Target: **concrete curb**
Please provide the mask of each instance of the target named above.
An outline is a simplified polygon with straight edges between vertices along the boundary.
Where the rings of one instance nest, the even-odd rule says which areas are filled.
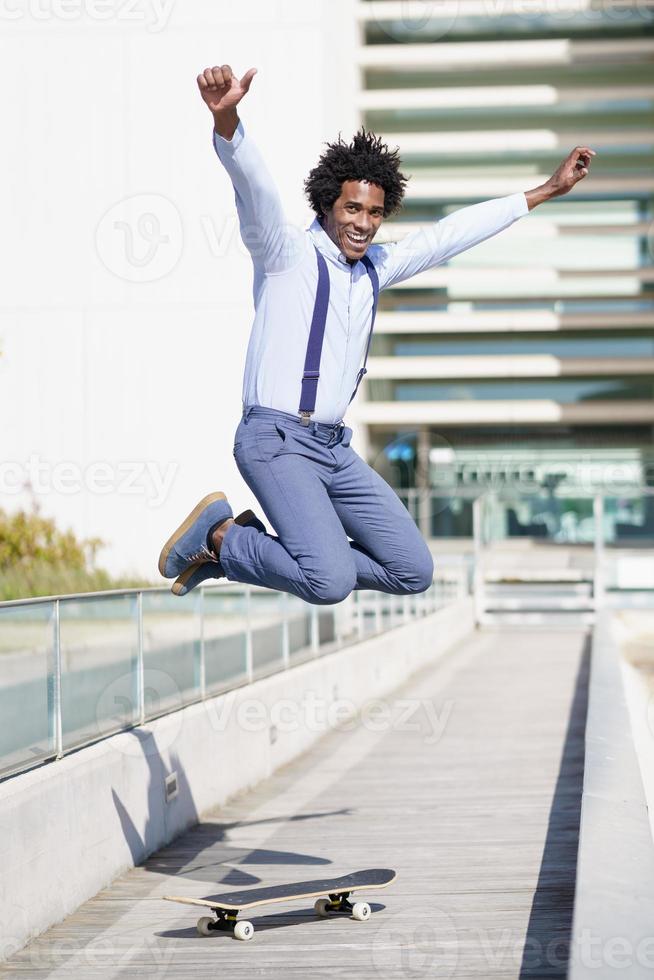
[[[593,638],[586,739],[584,776],[569,980],[620,976],[629,979],[651,976],[654,968],[654,844],[651,837],[646,800],[638,762],[623,681],[619,646],[615,636],[610,610],[599,614]]]

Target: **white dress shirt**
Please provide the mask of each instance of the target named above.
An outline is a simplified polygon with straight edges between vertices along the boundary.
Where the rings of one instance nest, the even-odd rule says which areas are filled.
[[[247,351],[242,393],[243,405],[259,404],[293,414],[299,413],[301,383],[318,278],[314,243],[326,259],[330,277],[330,300],[325,328],[315,409],[310,419],[334,424],[343,420],[363,360],[371,321],[373,296],[370,278],[362,261],[351,264],[315,218],[310,227],[301,229],[287,222],[278,193],[257,146],[246,133],[241,119],[231,141],[213,132],[214,147],[234,186],[241,236],[253,259],[255,316]],[[377,268],[380,291],[440,264],[508,227],[529,211],[524,192],[519,192],[459,209],[438,222],[430,223],[406,235],[399,243],[369,245],[366,253]]]

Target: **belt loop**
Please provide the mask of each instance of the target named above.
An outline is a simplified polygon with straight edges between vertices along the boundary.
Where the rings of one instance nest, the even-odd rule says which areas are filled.
[[[253,406],[243,406],[243,412],[242,417],[245,424],[247,424],[249,417],[252,412]]]

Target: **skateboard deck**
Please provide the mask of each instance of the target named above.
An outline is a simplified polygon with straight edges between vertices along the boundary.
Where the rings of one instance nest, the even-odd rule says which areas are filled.
[[[212,909],[215,918],[203,917],[197,923],[198,932],[204,936],[216,931],[231,931],[237,939],[250,940],[255,930],[250,922],[236,919],[241,911],[264,905],[306,898],[318,898],[314,905],[315,912],[322,917],[348,915],[362,922],[370,917],[370,906],[365,902],[350,903],[349,895],[357,890],[387,887],[396,879],[396,872],[391,869],[367,869],[336,878],[325,878],[286,884],[236,890],[199,899],[177,896],[163,896],[165,900]]]

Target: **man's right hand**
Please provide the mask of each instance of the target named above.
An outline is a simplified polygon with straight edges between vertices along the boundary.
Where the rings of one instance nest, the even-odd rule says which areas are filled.
[[[236,107],[247,93],[257,69],[252,68],[246,72],[240,80],[233,74],[230,65],[223,65],[219,67],[208,68],[196,78],[203,99],[214,116],[233,113]]]

